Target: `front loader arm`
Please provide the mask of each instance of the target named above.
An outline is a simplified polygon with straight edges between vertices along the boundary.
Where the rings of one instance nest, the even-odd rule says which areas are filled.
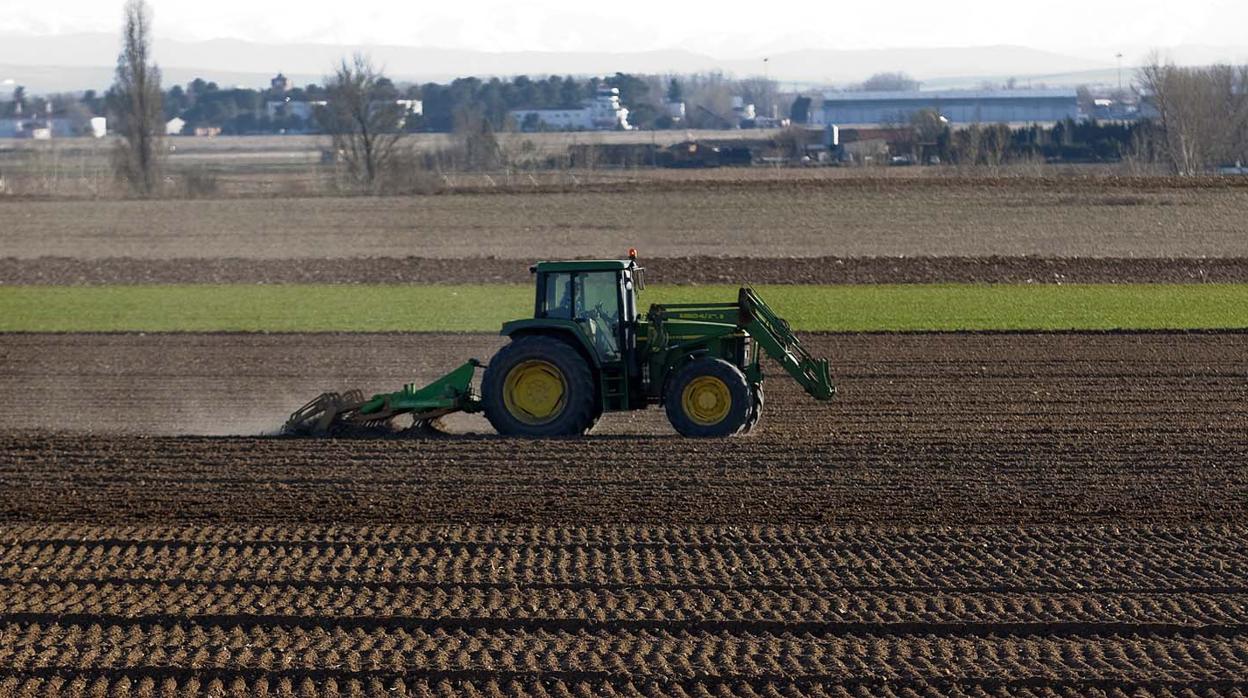
[[[831,382],[828,359],[815,359],[802,345],[786,321],[778,316],[757,294],[751,287],[740,288],[738,300],[739,313],[738,326],[746,330],[759,346],[776,361],[813,397],[819,400],[829,400],[837,393]]]

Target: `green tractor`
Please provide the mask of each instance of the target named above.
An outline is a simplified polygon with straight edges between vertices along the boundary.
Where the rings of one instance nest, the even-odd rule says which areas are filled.
[[[816,400],[830,400],[834,395],[827,359],[813,359],[790,329],[749,287],[740,289],[736,303],[654,304],[643,317],[638,311],[637,294],[644,287],[642,270],[632,249],[627,260],[539,262],[531,268],[536,282],[534,317],[504,323],[501,333],[510,339],[485,366],[474,358],[429,386],[406,385],[402,390],[365,399],[360,391],[323,394],[292,414],[283,431],[288,434],[334,435],[355,428],[385,427],[400,415],[412,415],[416,429],[430,425],[431,420],[453,412],[482,412],[500,435],[547,438],[588,433],[605,412],[636,410],[662,404],[675,431],[689,437],[723,437],[747,433],[759,423],[764,405],[762,354],[770,356]],[[478,393],[472,386],[478,368],[484,368]]]

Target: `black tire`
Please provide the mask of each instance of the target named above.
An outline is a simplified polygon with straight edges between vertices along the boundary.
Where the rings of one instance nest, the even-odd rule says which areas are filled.
[[[743,435],[750,433],[755,429],[761,420],[762,415],[765,402],[765,394],[761,383],[753,386],[752,393],[752,406],[750,417],[740,433]]]
[[[679,370],[671,379],[665,391],[664,402],[668,418],[677,432],[688,437],[708,438],[732,436],[742,431],[747,423],[753,410],[752,390],[745,376],[738,367],[724,360],[712,358],[695,359]],[[708,411],[723,415],[712,423],[698,419],[696,415],[687,413],[684,397],[687,387],[702,378],[714,379],[726,389],[720,395],[726,395],[726,405],[719,405]]]
[[[497,352],[488,364],[482,379],[483,412],[491,424],[501,435],[535,438],[582,435],[596,422],[598,396],[591,367],[585,358],[565,341],[549,336],[533,335],[514,339]],[[562,407],[547,421],[526,420],[523,414],[512,414],[504,394],[508,376],[512,371],[526,362],[541,362],[558,370],[563,382]]]

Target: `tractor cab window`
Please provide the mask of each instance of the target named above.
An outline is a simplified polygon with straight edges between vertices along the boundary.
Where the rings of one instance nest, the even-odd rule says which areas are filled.
[[[617,360],[619,356],[620,287],[617,272],[587,272],[577,274],[574,295],[575,314],[573,318],[585,328],[600,356],[605,360]]]
[[[545,304],[543,311],[544,317],[569,320],[573,319],[573,275],[569,273],[551,273],[546,275]]]

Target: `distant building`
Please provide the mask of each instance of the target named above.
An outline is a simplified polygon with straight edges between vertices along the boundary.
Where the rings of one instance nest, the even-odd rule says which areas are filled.
[[[265,115],[271,120],[297,118],[310,125],[315,118],[317,108],[327,106],[328,102],[324,100],[302,101],[295,101],[288,98],[282,100],[270,100],[265,103]],[[423,104],[421,100],[399,99],[394,102],[403,109],[403,115],[400,119],[399,128],[403,127],[408,116],[423,114]]]
[[[396,104],[404,108],[407,115],[423,115],[423,104],[422,100],[410,99],[396,99]]]
[[[89,121],[89,135],[95,138],[103,138],[107,133],[107,121],[105,117],[92,117]]]
[[[518,127],[525,130],[551,129],[556,130],[628,130],[632,128],[627,121],[629,110],[621,104],[618,89],[600,85],[594,97],[579,108],[567,109],[518,109],[509,111],[509,115]]]
[[[839,156],[843,161],[858,163],[890,163],[893,155],[913,151],[915,143],[915,134],[912,128],[886,128],[870,127],[860,128],[837,129],[838,148]]]
[[[668,115],[672,120],[673,124],[678,124],[684,122],[686,118],[686,104],[682,101],[668,101],[665,106]]]
[[[754,152],[767,149],[771,145],[769,141],[723,140],[706,139],[701,141],[687,140],[669,146],[665,166],[679,168],[712,168],[724,166],[748,166],[754,161]]]
[[[820,109],[812,110],[811,118],[814,125],[873,125],[906,123],[917,111],[934,110],[954,125],[998,123],[1016,124],[1049,123],[1081,117],[1076,90],[1061,89],[1029,90],[1007,90],[974,91],[968,90],[889,92],[837,92],[824,94]]]
[[[290,118],[294,117],[306,121],[312,120],[317,106],[328,104],[323,101],[317,102],[293,101],[288,98],[284,100],[273,100],[267,101],[265,107],[268,119]]]
[[[293,86],[292,81],[281,73],[280,73],[271,80],[271,91],[279,94],[283,94],[291,90]]]
[[[1089,116],[1099,121],[1134,121],[1140,119],[1142,115],[1140,103],[1121,100],[1110,97],[1099,97],[1092,100]]]
[[[51,117],[20,117],[0,119],[0,138],[12,138],[38,140],[46,140],[56,137],[68,137],[78,135],[75,131],[73,122],[69,118]]]
[[[179,117],[175,117],[166,122],[165,129],[165,134],[169,136],[181,135],[186,125],[186,121]]]
[[[748,128],[753,126],[753,122],[756,117],[756,109],[754,103],[746,103],[743,97],[739,96],[735,96],[731,97],[733,115],[739,128]]]

